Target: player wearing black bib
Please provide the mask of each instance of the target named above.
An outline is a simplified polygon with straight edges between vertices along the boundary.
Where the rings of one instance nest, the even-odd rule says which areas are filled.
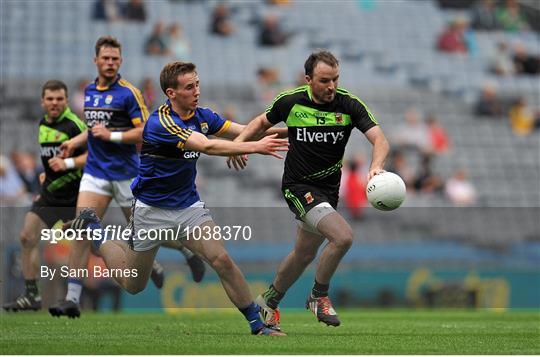
[[[273,284],[255,300],[263,308],[262,312],[267,324],[278,330],[280,317],[278,305],[286,292],[316,256],[319,248],[327,238],[328,243],[322,250],[316,272],[315,282],[305,306],[314,313],[318,320],[333,326],[338,326],[340,322],[328,296],[330,280],[341,260],[353,243],[353,233],[351,227],[336,210],[344,151],[353,128],[360,130],[373,145],[372,160],[368,175],[368,179],[383,171],[384,162],[389,151],[389,145],[375,118],[361,100],[344,89],[338,87],[339,71],[338,61],[328,50],[311,54],[304,65],[307,85],[279,94],[265,112],[255,118],[234,141],[248,140],[278,123],[283,122],[287,125],[290,145],[285,164],[282,185],[283,194],[291,210],[300,221],[295,248],[280,265]],[[245,162],[242,157],[230,158],[235,167],[245,167]]]
[[[20,234],[22,249],[21,257],[23,274],[25,281],[25,292],[14,301],[4,305],[4,309],[9,311],[30,310],[37,310],[41,308],[41,299],[37,284],[40,260],[39,247],[41,229],[52,228],[58,220],[68,221],[74,218],[78,191],[87,154],[81,149],[76,150],[72,158],[62,159],[60,146],[63,142],[76,136],[86,130],[86,125],[68,108],[67,93],[67,87],[62,81],[50,80],[44,84],[42,91],[42,106],[47,114],[39,121],[39,139],[41,160],[45,171],[45,176],[41,185],[40,194],[26,215],[23,228]]]

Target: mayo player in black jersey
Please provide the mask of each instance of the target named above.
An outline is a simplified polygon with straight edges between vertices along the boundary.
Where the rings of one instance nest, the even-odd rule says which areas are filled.
[[[350,226],[336,210],[344,151],[352,129],[356,128],[362,132],[373,146],[371,163],[368,175],[368,179],[382,172],[389,149],[389,145],[378,123],[365,104],[357,97],[338,86],[339,72],[339,62],[332,53],[323,50],[310,55],[304,65],[307,85],[279,94],[266,111],[251,121],[235,141],[247,141],[280,122],[285,122],[288,128],[290,147],[285,163],[282,185],[283,193],[289,207],[299,221],[296,243],[294,249],[281,263],[273,284],[255,300],[261,307],[266,324],[279,330],[280,315],[278,305],[285,293],[314,259],[323,242],[329,240],[322,250],[316,272],[314,285],[306,303],[306,308],[311,310],[319,321],[338,327],[340,321],[328,297],[328,292],[331,278],[353,241],[353,232]],[[240,169],[245,166],[245,157],[230,157],[228,164]]]
[[[21,256],[22,270],[25,283],[25,293],[21,295],[12,302],[6,304],[2,307],[7,311],[36,310],[41,309],[41,297],[39,292],[37,280],[39,275],[40,256],[39,249],[40,236],[43,229],[52,228],[58,220],[68,221],[75,217],[77,197],[80,182],[87,155],[86,150],[78,149],[73,153],[73,157],[62,159],[60,146],[64,142],[78,135],[86,130],[86,125],[68,108],[68,92],[67,87],[63,82],[56,80],[49,80],[43,85],[41,104],[46,113],[39,123],[39,139],[41,159],[45,172],[45,176],[40,188],[40,193],[34,202],[30,210],[26,215],[20,235],[22,249]]]

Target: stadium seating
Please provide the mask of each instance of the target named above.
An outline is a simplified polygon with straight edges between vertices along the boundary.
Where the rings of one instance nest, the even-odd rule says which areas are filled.
[[[448,131],[453,143],[453,152],[436,160],[436,171],[447,178],[458,168],[466,169],[479,192],[481,207],[538,207],[540,203],[540,152],[538,136],[518,137],[513,135],[506,120],[482,121],[471,114],[471,103],[486,80],[495,81],[503,93],[524,95],[533,106],[539,107],[538,78],[496,78],[486,72],[486,64],[499,39],[523,41],[532,52],[540,50],[540,41],[537,34],[513,35],[498,33],[478,33],[476,37],[478,50],[476,55],[465,57],[439,54],[434,49],[435,39],[447,21],[462,12],[442,11],[432,1],[377,1],[372,9],[365,9],[359,0],[339,3],[298,1],[289,6],[276,8],[263,3],[231,1],[237,31],[231,38],[216,38],[208,34],[209,13],[217,1],[175,2],[147,2],[148,20],[144,23],[115,23],[95,22],[90,19],[92,1],[57,2],[54,7],[48,2],[2,2],[1,62],[3,79],[2,152],[8,152],[15,147],[36,150],[35,136],[37,131],[34,120],[39,113],[38,100],[40,84],[47,78],[58,77],[73,86],[78,78],[91,76],[96,72],[92,62],[94,41],[102,34],[114,34],[123,44],[124,63],[121,73],[136,85],[145,77],[157,78],[161,67],[172,58],[143,56],[143,44],[155,21],[180,22],[191,45],[191,60],[197,63],[201,77],[203,101],[223,106],[233,102],[240,110],[240,120],[244,122],[263,109],[254,100],[252,92],[257,68],[264,65],[279,69],[284,88],[291,87],[308,53],[318,45],[326,45],[341,58],[341,85],[358,94],[370,107],[387,131],[401,122],[404,110],[413,104],[424,112],[434,111]],[[272,158],[252,156],[246,172],[239,174],[227,169],[223,160],[216,158],[200,158],[201,194],[211,207],[285,207],[278,190],[283,163]],[[256,43],[256,27],[250,23],[255,12],[260,16],[268,12],[278,13],[294,35],[285,47],[273,49],[259,48]],[[486,231],[469,234],[476,243],[526,240],[539,235],[534,217],[521,208],[519,217],[528,219],[518,235],[509,233],[519,225],[490,224]],[[407,216],[402,214],[394,232],[382,234],[378,218],[362,229],[368,237],[391,240],[406,237],[400,229],[407,229]],[[463,225],[463,236],[447,235],[445,210],[433,221],[426,220],[431,237],[465,239],[467,225]],[[447,202],[437,197],[409,195],[406,203],[407,207],[450,207]],[[368,143],[356,133],[350,141],[346,156],[369,149]],[[419,208],[416,222],[431,216]],[[286,229],[280,228],[274,237],[288,237]],[[483,219],[481,209],[470,225]],[[511,219],[518,215],[509,213]]]

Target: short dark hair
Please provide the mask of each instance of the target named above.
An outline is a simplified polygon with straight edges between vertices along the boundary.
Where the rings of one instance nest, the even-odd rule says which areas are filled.
[[[107,47],[118,48],[121,54],[121,49],[122,47],[120,43],[115,37],[111,36],[101,36],[97,41],[95,45],[95,55],[98,56],[99,52],[102,47]]]
[[[63,89],[65,92],[67,98],[68,94],[68,90],[67,87],[65,83],[59,80],[53,79],[46,81],[42,88],[42,92],[41,97],[44,98],[46,89],[47,90],[51,90],[52,91],[59,90]]]
[[[305,75],[312,77],[314,69],[319,62],[323,62],[327,64],[332,67],[338,67],[339,63],[336,57],[330,52],[326,50],[320,50],[311,54],[306,61],[304,66],[305,70]]]
[[[196,64],[189,62],[173,61],[175,62],[169,62],[162,70],[160,74],[160,85],[162,90],[166,95],[166,88],[177,88],[178,84],[178,76],[183,74],[188,73],[196,72]]]

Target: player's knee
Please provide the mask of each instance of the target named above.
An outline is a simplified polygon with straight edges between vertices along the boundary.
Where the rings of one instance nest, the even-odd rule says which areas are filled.
[[[23,248],[31,248],[37,245],[38,243],[39,237],[34,235],[29,231],[25,229],[23,229],[20,233],[20,238],[21,244]]]
[[[234,264],[231,258],[228,253],[224,251],[216,256],[215,258],[211,260],[211,264],[213,268],[217,271],[226,271],[231,270],[234,266]]]
[[[348,229],[343,232],[342,233],[339,238],[334,241],[334,243],[338,249],[346,251],[349,250],[353,243],[354,236],[353,235],[352,230]]]

